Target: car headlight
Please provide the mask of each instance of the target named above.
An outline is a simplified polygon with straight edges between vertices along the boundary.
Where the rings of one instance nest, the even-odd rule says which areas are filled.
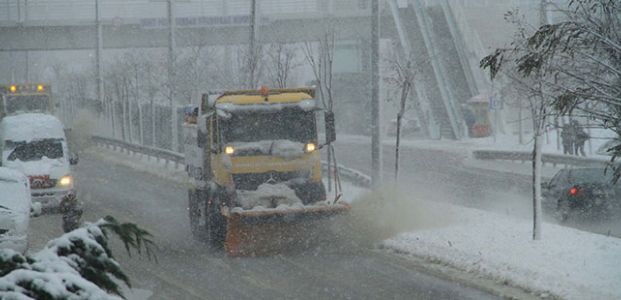
[[[313,143],[307,143],[305,146],[305,151],[308,152],[312,152],[316,150],[316,145]]]
[[[72,177],[69,175],[65,176],[64,176],[58,181],[58,185],[66,187],[71,185],[73,181]]]

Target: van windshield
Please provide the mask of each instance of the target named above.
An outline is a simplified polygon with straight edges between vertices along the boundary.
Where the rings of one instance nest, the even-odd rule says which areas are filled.
[[[5,147],[12,150],[7,159],[10,161],[18,160],[23,161],[35,161],[40,160],[44,157],[51,159],[63,158],[63,154],[62,139],[45,139],[28,142],[20,142],[6,141]]]

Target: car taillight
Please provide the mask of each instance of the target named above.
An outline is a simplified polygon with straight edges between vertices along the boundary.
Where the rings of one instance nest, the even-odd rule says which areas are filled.
[[[570,196],[574,196],[577,195],[578,191],[578,188],[577,187],[573,187],[569,189],[569,194]]]

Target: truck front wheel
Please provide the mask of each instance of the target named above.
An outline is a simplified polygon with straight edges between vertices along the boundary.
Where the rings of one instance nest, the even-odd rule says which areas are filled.
[[[326,200],[326,190],[323,182],[315,182],[309,181],[305,183],[298,185],[292,187],[298,197],[303,203],[305,205],[311,204],[317,202]]]
[[[205,208],[204,201],[201,203],[198,190],[188,190],[188,207],[190,226],[192,235],[195,240],[200,241],[206,241],[206,228],[204,218],[204,214]]]

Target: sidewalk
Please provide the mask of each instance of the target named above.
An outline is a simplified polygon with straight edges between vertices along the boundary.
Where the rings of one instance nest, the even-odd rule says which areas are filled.
[[[518,144],[518,137],[503,135],[497,137],[495,142],[493,137],[474,139],[470,138],[459,140],[444,140],[404,139],[400,142],[402,147],[417,149],[434,150],[451,153],[464,157],[463,164],[469,168],[516,174],[526,176],[532,176],[532,166],[530,162],[521,163],[517,162],[498,160],[477,160],[472,157],[472,152],[476,150],[493,150],[522,151],[531,152],[533,147],[532,142],[525,144]],[[358,144],[370,144],[371,138],[367,136],[340,134],[336,142]],[[562,154],[562,150],[557,149],[556,144],[556,131],[551,131],[548,137],[548,141],[544,138],[543,152],[553,154]],[[563,166],[544,165],[542,169],[542,176],[545,178],[552,178]],[[395,146],[395,137],[383,138],[382,144],[385,146]],[[605,143],[605,140],[595,140],[593,143],[593,151]],[[595,154],[587,157],[609,160],[611,156],[607,156]]]

